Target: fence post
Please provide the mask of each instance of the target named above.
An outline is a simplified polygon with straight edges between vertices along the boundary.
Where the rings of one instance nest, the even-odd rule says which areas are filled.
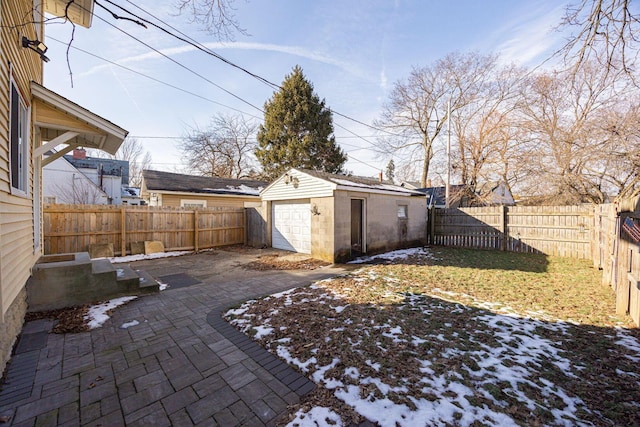
[[[195,252],[198,252],[199,248],[199,213],[197,208],[195,208],[194,211],[194,248]]]
[[[435,238],[435,220],[436,208],[432,207],[428,209],[428,224],[429,228],[428,232],[429,236],[429,244],[434,244]]]
[[[126,212],[124,206],[121,209],[121,256],[126,256]]]
[[[248,220],[247,209],[249,208],[244,208],[242,214],[243,212],[244,236],[244,245],[246,246],[248,243],[248,226],[247,222]]]
[[[507,231],[507,224],[508,220],[507,215],[507,207],[504,205],[500,205],[500,230],[501,234],[500,251],[506,251],[508,238]]]

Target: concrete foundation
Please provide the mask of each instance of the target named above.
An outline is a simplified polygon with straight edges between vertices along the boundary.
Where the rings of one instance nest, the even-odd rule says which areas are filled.
[[[0,316],[0,373],[4,371],[7,363],[11,356],[13,346],[22,329],[27,308],[27,292],[24,287],[19,293],[3,317]]]

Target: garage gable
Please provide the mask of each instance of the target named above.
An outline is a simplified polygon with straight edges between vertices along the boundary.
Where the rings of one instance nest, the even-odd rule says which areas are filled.
[[[274,181],[260,193],[261,199],[266,201],[285,200],[292,200],[321,197],[331,197],[336,187],[336,185],[324,179],[319,178],[295,169],[292,169]]]

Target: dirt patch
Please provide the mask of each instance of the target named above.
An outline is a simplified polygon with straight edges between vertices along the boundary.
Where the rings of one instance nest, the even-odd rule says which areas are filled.
[[[52,332],[60,334],[67,333],[72,333],[85,332],[89,330],[85,317],[88,313],[89,305],[82,305],[67,308],[47,311],[35,312],[27,313],[25,317],[25,321],[30,321],[42,319],[48,319],[57,320]]]
[[[312,270],[330,265],[331,264],[317,259],[307,258],[300,259],[298,255],[287,256],[271,255],[264,255],[257,260],[249,263],[244,266],[246,269],[262,271],[271,270]]]
[[[257,248],[245,245],[231,245],[229,246],[224,246],[215,248],[216,250],[235,253],[244,254],[259,254],[265,251],[265,249]]]

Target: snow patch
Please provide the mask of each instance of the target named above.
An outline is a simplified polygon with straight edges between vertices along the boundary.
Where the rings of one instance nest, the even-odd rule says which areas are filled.
[[[286,427],[342,427],[343,425],[340,416],[335,412],[329,408],[323,407],[313,407],[308,413],[301,409],[294,414],[294,419]]]
[[[361,257],[354,260],[347,262],[350,264],[357,264],[370,262],[375,259],[379,259],[391,261],[406,259],[411,256],[420,256],[432,259],[435,259],[428,249],[423,247],[414,248],[398,250],[372,256]]]
[[[134,326],[139,325],[140,322],[136,320],[133,320],[129,322],[126,322],[119,327],[122,329],[127,329],[130,327]]]
[[[120,257],[112,257],[108,258],[112,264],[133,262],[136,261],[164,258],[170,257],[181,256],[194,253],[191,251],[174,251],[172,252],[164,252],[151,254],[147,255],[143,254],[131,255]]]
[[[116,308],[119,306],[124,304],[137,298],[136,296],[129,296],[112,299],[104,303],[95,305],[90,307],[84,319],[88,321],[88,327],[91,329],[95,329],[101,326],[110,318],[107,314],[107,312]]]

